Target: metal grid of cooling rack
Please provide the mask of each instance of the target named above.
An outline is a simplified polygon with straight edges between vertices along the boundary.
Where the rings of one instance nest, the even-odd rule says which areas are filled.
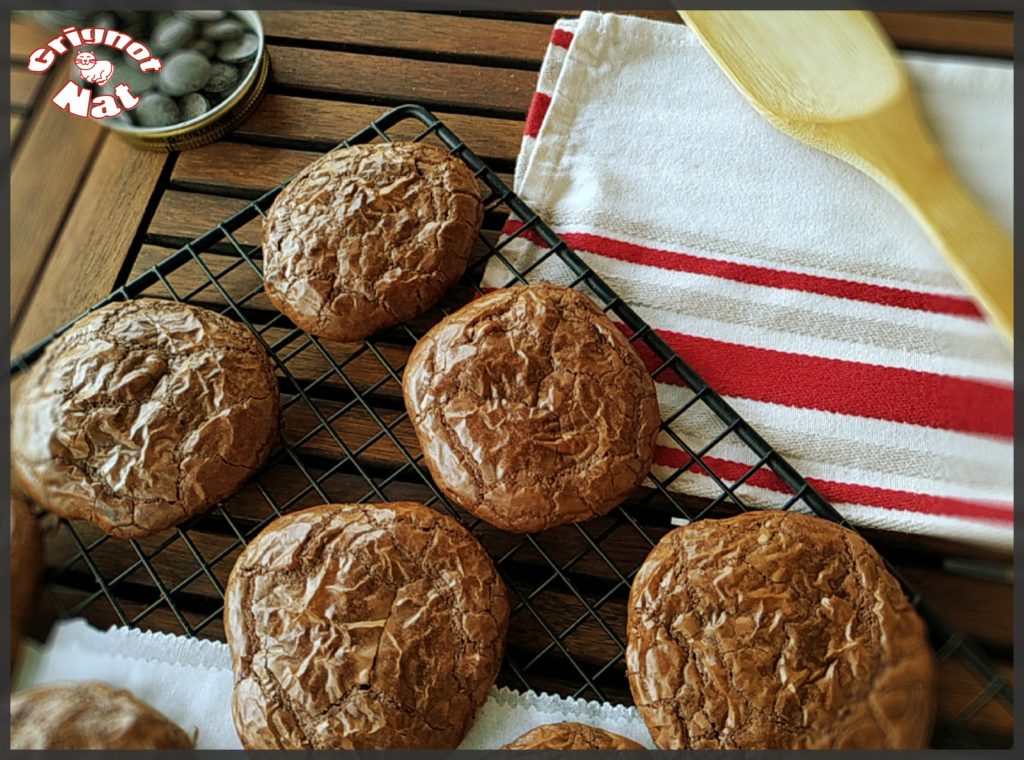
[[[481,232],[477,259],[444,303],[419,320],[382,332],[355,346],[332,344],[306,335],[268,305],[262,290],[260,247],[245,240],[283,186],[278,186],[113,293],[104,302],[147,296],[169,298],[211,308],[245,324],[261,340],[277,367],[282,395],[282,444],[268,463],[237,496],[165,534],[132,542],[109,538],[87,524],[62,521],[56,542],[61,561],[49,571],[52,601],[60,617],[83,615],[97,622],[141,626],[221,639],[222,595],[230,568],[244,544],[280,514],[315,503],[412,499],[448,511],[464,522],[490,551],[512,594],[513,612],[506,657],[498,683],[512,687],[617,702],[630,702],[624,674],[625,603],[631,578],[650,549],[673,522],[750,509],[743,488],[758,472],[769,472],[789,489],[773,508],[800,507],[845,525],[843,518],[715,392],[445,125],[423,107],[409,105],[388,112],[342,145],[390,139],[388,130],[414,119],[422,128],[416,140],[438,141],[467,164],[487,190],[485,230],[509,213],[521,223],[511,236]],[[686,454],[682,465],[649,481],[648,487],[606,517],[533,535],[506,535],[451,505],[432,482],[424,466],[401,399],[401,374],[408,351],[432,323],[481,291],[482,270],[496,259],[508,269],[508,284],[527,281],[544,261],[565,266],[572,285],[587,293],[608,315],[626,327],[631,342],[652,361],[654,379],[687,388],[688,398],[661,422],[665,435]],[[1012,705],[1012,689],[981,650],[955,629],[901,578],[913,603],[928,621],[939,663],[956,657],[976,681],[977,692],[956,715],[940,715],[935,742],[942,746],[978,746],[969,722],[992,704]],[[728,438],[746,447],[754,464],[733,480],[718,473],[706,455]],[[512,239],[527,234],[548,248],[528,266],[518,270],[503,252]],[[671,490],[675,480],[698,470],[718,491],[712,499],[694,499]],[[695,410],[717,417],[721,430],[708,440],[695,441],[686,433],[685,416]],[[13,361],[12,376],[24,371],[67,325]]]

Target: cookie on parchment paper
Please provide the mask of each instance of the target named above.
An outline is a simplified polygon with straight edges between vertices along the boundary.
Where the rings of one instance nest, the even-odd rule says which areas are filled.
[[[502,749],[523,750],[590,750],[597,749],[620,750],[644,750],[644,746],[618,734],[599,728],[576,722],[561,722],[537,726],[502,747]]]
[[[100,682],[78,682],[38,686],[11,696],[11,749],[89,749],[104,750],[127,749],[193,749],[193,739],[180,727],[154,708],[128,691]]]
[[[498,674],[510,614],[507,592],[489,556],[473,536],[455,520],[416,503],[321,505],[274,520],[242,553],[231,573],[225,599],[225,628],[234,671],[233,716],[241,742],[248,749],[362,749],[455,748],[461,742]]]

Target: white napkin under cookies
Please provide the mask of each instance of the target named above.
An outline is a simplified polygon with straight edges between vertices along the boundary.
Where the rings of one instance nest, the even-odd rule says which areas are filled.
[[[102,632],[80,619],[58,622],[44,647],[27,646],[13,685],[19,690],[47,682],[101,680],[128,689],[159,710],[189,733],[198,728],[198,749],[241,749],[231,716],[232,675],[228,647],[221,642],[115,627]],[[496,749],[539,724],[574,720],[609,730],[653,748],[649,733],[634,708],[543,694],[517,692],[506,688],[493,688],[460,749]]]

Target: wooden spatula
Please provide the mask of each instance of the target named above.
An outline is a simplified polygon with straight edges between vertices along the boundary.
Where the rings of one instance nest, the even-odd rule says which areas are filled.
[[[784,133],[852,164],[887,188],[914,214],[966,287],[971,291],[1009,345],[1013,348],[1013,249],[1010,237],[957,180],[930,134],[913,99],[905,69],[873,15],[857,11],[679,11],[683,18],[736,86],[763,116]]]

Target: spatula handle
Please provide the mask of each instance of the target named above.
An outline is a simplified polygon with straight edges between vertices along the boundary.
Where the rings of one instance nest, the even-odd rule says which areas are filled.
[[[975,297],[1012,350],[1014,330],[1013,242],[1001,227],[978,203],[946,165],[931,175],[929,184],[906,187],[912,209],[960,279]]]
[[[930,135],[913,101],[907,95],[886,110],[858,124],[822,125],[819,130],[834,130],[833,143],[846,143],[853,155],[843,157],[861,168],[893,192],[916,217],[963,284],[970,291],[1012,351],[1014,329],[1013,244],[1009,236],[956,177]]]

